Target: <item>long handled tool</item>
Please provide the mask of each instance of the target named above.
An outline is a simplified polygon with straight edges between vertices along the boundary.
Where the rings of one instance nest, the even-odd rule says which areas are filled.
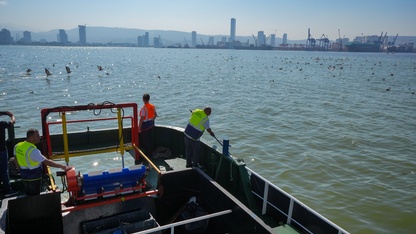
[[[221,146],[223,146],[222,142],[218,139],[217,138],[216,136],[213,136]]]

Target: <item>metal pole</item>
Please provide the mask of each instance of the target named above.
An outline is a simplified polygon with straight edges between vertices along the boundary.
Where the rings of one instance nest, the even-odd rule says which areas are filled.
[[[67,128],[66,113],[64,110],[62,113],[62,120],[63,138],[64,150],[66,165],[68,165],[69,161],[69,152],[68,141]]]
[[[122,158],[122,168],[124,168],[124,151],[125,153],[124,143],[123,130],[122,123],[121,108],[119,107],[116,109],[118,110],[117,114],[118,120],[119,138],[120,147],[120,151]]]

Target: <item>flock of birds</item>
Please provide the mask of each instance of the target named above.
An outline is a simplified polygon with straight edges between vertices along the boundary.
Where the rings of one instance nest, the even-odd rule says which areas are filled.
[[[331,71],[339,70],[343,70],[344,69],[344,65],[343,61],[337,61],[335,62],[340,62],[335,65],[330,65],[326,68]],[[372,67],[369,69],[372,71],[371,74],[373,77],[375,74],[375,72],[373,72],[374,67],[378,67],[377,66],[381,67],[383,66],[381,62],[377,62],[379,63],[374,63]],[[322,60],[326,60],[318,57],[317,57],[313,59],[313,60],[320,65],[324,65],[324,61],[323,63]],[[299,71],[303,71],[303,68],[298,66],[301,64],[302,63],[298,62],[296,63],[298,64],[295,68]],[[282,60],[283,63],[290,64],[295,64],[289,60],[285,60],[287,61]],[[393,88],[389,87],[384,90],[387,92],[393,90],[391,89]],[[284,67],[279,67],[278,69],[279,71],[284,70]],[[270,80],[269,79],[269,83],[275,83],[274,79]],[[409,90],[410,92],[411,90],[411,94],[415,94],[415,91],[412,91],[410,87]],[[308,62],[307,62],[303,64],[305,65],[309,65],[312,63]],[[393,77],[395,73],[390,73],[389,76]],[[413,70],[416,74],[416,66],[415,66]],[[334,75],[333,73],[332,77],[336,77],[335,73]],[[394,68],[398,65],[394,64]],[[289,72],[293,72],[292,68]],[[370,77],[366,80],[370,81]],[[383,77],[383,81],[387,80]],[[363,67],[364,64],[359,65]],[[416,62],[412,64],[416,65]],[[368,60],[365,61],[368,62]],[[352,68],[352,66],[349,67]]]
[[[52,75],[51,71],[47,68],[45,68],[44,71],[46,75],[47,78]],[[65,69],[68,75],[72,72],[69,66],[67,65],[65,65]],[[103,71],[105,69],[102,66],[98,65],[97,64],[97,68],[99,71]],[[30,75],[32,71],[29,67],[26,71],[26,75]],[[110,75],[110,73],[108,72],[104,73],[107,75]],[[55,66],[54,64],[53,66]]]
[[[337,63],[336,65],[330,65],[326,68],[331,71],[344,69],[344,65],[342,61],[341,63]],[[52,72],[47,68],[45,68],[44,71],[46,75],[46,79],[47,78],[52,75]],[[324,64],[321,59],[321,58],[318,57],[313,59],[316,63],[320,63],[320,65],[324,65]],[[65,70],[68,75],[72,72],[70,67],[67,65],[65,65]],[[98,71],[102,71],[105,69],[101,66],[99,65],[95,66],[97,67]],[[26,70],[26,74],[29,75],[32,71],[30,68]],[[283,61],[282,59],[282,62],[288,64],[293,62],[289,60]],[[296,65],[296,67],[300,72],[304,69]],[[375,63],[374,66],[382,66],[381,62],[377,63],[379,64]],[[384,90],[386,91],[392,91],[391,87],[389,87]],[[279,67],[278,70],[280,71],[284,69],[284,67]],[[271,83],[275,83],[274,79],[268,81]],[[105,72],[106,76],[111,74],[109,72]],[[303,65],[308,65],[312,63],[308,62]],[[159,76],[155,76],[156,78],[161,79],[161,77]],[[372,72],[371,74],[372,76],[376,73]],[[392,74],[391,72],[390,76],[394,76],[393,72]],[[412,90],[411,94],[415,94],[414,90],[413,92]],[[373,71],[373,67],[371,67],[371,71]],[[298,65],[300,65],[300,62],[297,62]],[[367,80],[370,81],[369,77]],[[416,71],[416,66],[415,68],[415,73]],[[413,65],[416,65],[414,62]],[[101,77],[101,73],[99,76]],[[385,78],[383,78],[384,82]],[[335,77],[335,75],[332,76]],[[362,63],[361,66],[363,65]]]
[[[44,71],[46,75],[47,80],[48,78],[48,77],[52,75],[52,72],[47,68],[45,68]],[[65,69],[67,74],[69,75],[72,72],[70,67],[67,65],[65,65]],[[26,75],[29,76],[30,76],[32,71],[29,67],[26,71]],[[100,66],[102,65],[97,65],[98,72],[99,71],[104,71],[104,67]],[[105,71],[106,76],[107,75],[110,75],[110,73]],[[160,75],[154,77],[161,79]],[[99,77],[102,77],[100,73]],[[55,63],[53,66],[55,67]]]

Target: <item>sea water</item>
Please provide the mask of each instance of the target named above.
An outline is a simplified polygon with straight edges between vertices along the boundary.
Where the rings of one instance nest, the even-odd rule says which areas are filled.
[[[40,109],[111,101],[115,103],[135,102],[141,107],[143,93],[149,93],[159,115],[155,124],[185,127],[189,116],[189,109],[211,106],[210,124],[218,139],[230,139],[230,153],[235,157],[243,159],[248,166],[272,182],[351,233],[411,233],[416,231],[416,120],[416,54],[358,53],[335,52],[275,51],[144,48],[9,46],[0,46],[0,109],[11,111],[16,115],[16,135],[23,138],[28,127],[41,129]],[[113,153],[98,157],[71,159],[69,164],[84,172],[121,166],[124,157],[126,166],[133,163],[130,156]],[[216,140],[205,134],[202,140],[211,145],[218,145]],[[60,121],[59,117],[51,117],[48,121]],[[52,75],[47,77],[44,68],[49,69]],[[70,66],[71,73],[66,73],[65,66]],[[103,66],[101,72],[97,66]]]

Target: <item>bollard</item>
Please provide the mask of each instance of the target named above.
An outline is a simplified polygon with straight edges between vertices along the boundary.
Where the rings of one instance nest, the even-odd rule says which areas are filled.
[[[229,140],[227,139],[223,139],[223,155],[227,156],[227,157],[231,156],[229,154]]]

